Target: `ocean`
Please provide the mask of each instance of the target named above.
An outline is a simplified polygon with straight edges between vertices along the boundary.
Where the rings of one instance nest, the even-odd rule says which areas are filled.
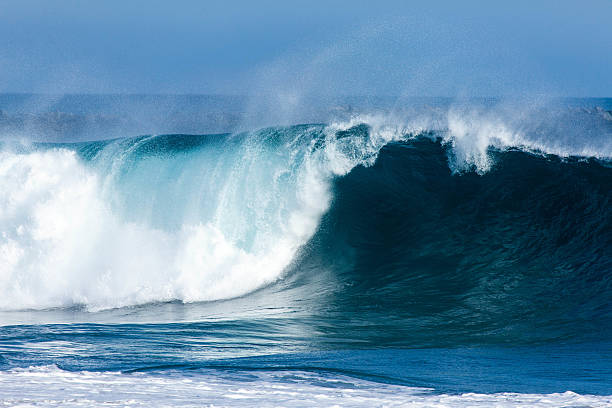
[[[282,114],[265,112],[255,97],[115,95],[0,95],[0,406],[201,406],[612,407],[612,99],[410,99],[342,97],[297,105]]]

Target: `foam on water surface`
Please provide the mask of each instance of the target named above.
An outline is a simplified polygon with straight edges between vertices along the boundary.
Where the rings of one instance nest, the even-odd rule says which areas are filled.
[[[548,394],[527,394],[509,393],[487,394],[470,393],[466,394],[438,394],[429,389],[377,383],[339,375],[329,375],[300,371],[206,372],[202,373],[168,372],[162,374],[140,373],[124,374],[116,372],[67,372],[52,365],[0,371],[0,405],[10,407],[68,407],[113,406],[234,407],[238,406],[335,407],[520,407],[530,408],[549,407],[597,408],[612,406],[612,396],[581,395],[571,392]]]

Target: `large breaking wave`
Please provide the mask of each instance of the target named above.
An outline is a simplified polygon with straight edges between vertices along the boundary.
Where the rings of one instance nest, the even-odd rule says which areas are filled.
[[[331,268],[347,293],[397,307],[410,313],[444,311],[450,301],[460,299],[463,309],[453,308],[453,313],[487,309],[505,313],[511,303],[519,320],[522,313],[536,313],[543,302],[552,308],[560,297],[570,297],[589,316],[611,313],[604,300],[611,296],[612,169],[608,158],[612,157],[611,121],[600,112],[589,112],[598,121],[596,137],[582,137],[564,127],[533,125],[528,128],[484,115],[457,111],[448,114],[443,123],[424,116],[405,121],[387,116],[360,116],[341,123],[271,128],[232,135],[162,135],[73,144],[4,143],[0,156],[0,310],[81,306],[94,310],[174,300],[189,302],[216,300],[244,295],[284,277],[314,270],[312,266]]]

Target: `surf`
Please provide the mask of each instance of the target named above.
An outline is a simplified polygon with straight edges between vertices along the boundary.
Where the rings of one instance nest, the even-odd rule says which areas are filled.
[[[91,311],[166,301],[199,302],[239,297],[289,277],[299,264],[312,262],[314,252],[328,264],[345,256],[343,252],[324,254],[339,241],[358,253],[347,265],[372,251],[385,222],[400,224],[411,218],[405,214],[368,226],[369,234],[358,232],[352,237],[365,243],[356,246],[345,233],[361,223],[355,221],[380,218],[369,211],[380,206],[401,209],[431,205],[426,218],[412,220],[415,229],[421,229],[426,242],[442,225],[434,223],[436,199],[447,188],[474,189],[483,180],[496,179],[492,186],[503,189],[503,178],[512,179],[525,164],[556,177],[586,164],[590,175],[580,195],[609,186],[609,153],[606,138],[594,141],[576,140],[563,144],[526,131],[498,118],[472,112],[451,111],[441,124],[438,117],[420,116],[401,120],[391,115],[363,115],[335,123],[275,127],[235,134],[199,135],[162,135],[79,143],[3,143],[0,159],[0,226],[3,232],[0,241],[0,309],[13,310],[82,306]],[[400,239],[388,247],[405,254],[416,244]],[[372,277],[356,266],[351,277],[367,282]],[[327,232],[338,238],[327,246],[317,247]],[[600,210],[610,197],[603,193],[593,202]],[[434,193],[423,187],[423,179],[438,187]],[[474,197],[469,205],[486,205],[481,197]],[[397,195],[375,191],[380,184]],[[404,199],[411,189],[418,201]],[[381,267],[369,260],[367,271]],[[522,158],[510,166],[508,162],[518,154]],[[333,272],[342,282],[345,271]],[[605,210],[599,222],[609,223]],[[591,237],[595,230],[586,230],[583,237]],[[414,165],[395,166],[398,160]],[[457,225],[448,235],[460,233]],[[415,162],[414,155],[428,159]],[[399,274],[396,270],[383,280]]]

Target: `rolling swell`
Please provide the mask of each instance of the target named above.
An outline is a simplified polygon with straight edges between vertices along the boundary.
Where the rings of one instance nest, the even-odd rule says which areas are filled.
[[[2,223],[3,299],[2,309],[86,306],[90,310],[176,300],[191,302],[232,298],[260,289],[285,293],[309,312],[305,323],[328,342],[346,338],[347,329],[360,334],[360,339],[385,345],[461,344],[484,341],[535,341],[603,334],[611,319],[611,214],[612,170],[607,159],[549,155],[499,126],[452,125],[444,131],[357,120],[347,124],[293,126],[236,135],[170,135],[85,143],[3,147],[1,180],[10,200],[3,201]]]

